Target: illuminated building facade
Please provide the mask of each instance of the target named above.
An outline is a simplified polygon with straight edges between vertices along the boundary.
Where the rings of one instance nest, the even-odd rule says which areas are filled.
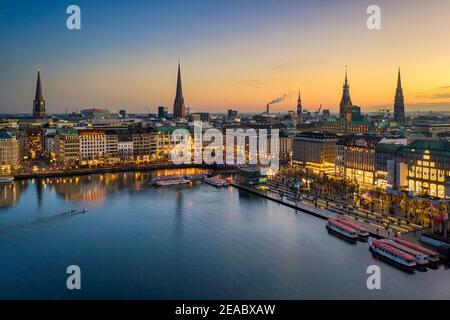
[[[76,129],[70,128],[62,128],[58,130],[56,146],[56,155],[57,161],[65,165],[73,165],[78,164],[79,160],[80,152],[80,143],[78,133]]]
[[[80,152],[80,165],[97,165],[105,163],[106,153],[106,134],[104,130],[88,129],[79,130]]]
[[[128,135],[120,135],[118,138],[118,147],[117,145],[118,151],[118,155],[120,159],[122,162],[133,161],[134,154],[133,145],[134,145],[132,137]]]
[[[279,137],[279,147],[280,145],[279,154],[279,158],[280,162],[285,163],[290,163],[292,157],[293,143],[294,137],[285,132],[280,132]]]
[[[400,151],[401,156],[408,167],[408,173],[407,177],[408,183],[408,191],[418,195],[426,195],[441,198],[450,198],[450,142],[446,140],[415,140],[409,144]]]
[[[341,178],[362,185],[375,185],[375,163],[376,145],[381,139],[380,137],[365,135],[352,135],[339,138],[336,148],[336,175]]]
[[[407,144],[407,139],[383,139],[376,145],[375,160],[375,182],[376,186],[384,190],[389,189],[398,189],[405,184],[400,182],[400,178],[403,178],[403,164],[397,160],[397,155],[400,149]]]
[[[335,160],[336,154],[335,149],[338,139],[336,135],[332,133],[318,132],[305,132],[297,135],[293,140],[292,164],[304,167],[314,173],[325,173],[330,174],[334,173],[335,167]]]
[[[20,157],[20,142],[18,138],[11,132],[7,131],[0,131],[0,169],[2,174],[8,174],[12,167],[19,165]]]
[[[118,131],[114,130],[105,130],[106,149],[105,158],[105,162],[112,164],[118,163],[120,161],[118,153]]]
[[[151,155],[151,150],[152,130],[148,128],[134,128],[130,130],[131,132],[131,136],[133,143],[133,148],[134,158],[137,163],[145,163],[150,161]]]

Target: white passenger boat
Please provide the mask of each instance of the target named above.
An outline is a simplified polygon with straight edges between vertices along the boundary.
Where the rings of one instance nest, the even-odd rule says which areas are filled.
[[[426,248],[422,246],[408,241],[403,239],[397,238],[393,238],[392,240],[400,244],[420,252],[425,254],[428,255],[428,261],[433,262],[437,262],[441,259],[439,259],[439,254],[436,252]]]
[[[406,253],[411,255],[415,258],[417,265],[425,265],[429,263],[428,259],[428,255],[425,254],[411,248],[405,246],[401,244],[390,239],[383,239],[382,242],[387,244]]]
[[[369,249],[374,252],[387,259],[395,263],[407,268],[412,268],[416,267],[416,260],[413,256],[391,246],[381,241],[382,240],[371,239],[369,242]]]
[[[161,187],[165,186],[180,185],[189,183],[189,180],[182,178],[176,178],[178,179],[162,180],[156,181],[155,185]]]
[[[358,239],[358,235],[356,230],[340,222],[336,221],[336,219],[328,219],[326,225],[327,229],[328,229],[337,233],[347,238],[352,240],[356,240]]]
[[[155,182],[160,181],[171,180],[184,178],[180,175],[166,175],[164,176],[160,176],[154,177],[151,181],[151,183],[157,183]]]
[[[2,176],[4,177],[0,177],[0,184],[10,184],[14,181],[14,177],[10,176]]]
[[[209,184],[219,188],[229,186],[229,182],[225,180],[218,177],[212,177],[208,178],[204,178],[206,179],[204,181]]]
[[[356,230],[358,234],[358,236],[362,239],[367,240],[369,236],[369,234],[368,230],[364,227],[358,224],[348,220],[341,218],[337,217],[335,220]]]
[[[187,175],[186,174],[185,179],[193,181],[198,180],[202,180],[206,178],[208,174],[206,173],[197,173],[199,174],[195,174]]]

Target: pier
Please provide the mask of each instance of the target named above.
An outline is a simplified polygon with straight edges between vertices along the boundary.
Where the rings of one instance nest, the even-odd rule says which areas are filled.
[[[373,212],[343,204],[313,196],[303,194],[298,200],[292,190],[284,189],[275,191],[270,188],[270,183],[267,190],[258,190],[252,187],[240,184],[236,182],[231,182],[232,186],[281,204],[325,220],[330,218],[341,217],[359,224],[367,228],[371,236],[377,238],[388,238],[397,234],[411,241],[417,241],[421,233],[422,227],[417,225],[409,225],[405,222],[395,218],[386,216],[379,213]]]

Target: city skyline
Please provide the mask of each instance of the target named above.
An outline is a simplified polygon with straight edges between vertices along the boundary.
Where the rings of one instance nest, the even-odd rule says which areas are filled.
[[[179,319],[243,317],[284,319],[303,311],[304,304],[295,301],[448,299],[450,250],[450,45],[445,39],[450,30],[448,0],[331,0],[150,0],[109,0],[66,2],[46,0],[0,1],[0,218],[2,266],[0,300],[148,301],[150,317]],[[334,315],[342,312],[332,305]]]
[[[297,93],[301,89],[303,109],[315,111],[320,104],[334,112],[338,112],[344,66],[348,65],[353,103],[362,107],[366,113],[382,107],[393,109],[398,68],[401,68],[406,111],[427,110],[450,110],[450,92],[444,70],[450,69],[450,63],[445,60],[449,46],[441,39],[448,27],[443,13],[449,5],[437,1],[425,8],[417,1],[392,4],[384,0],[379,3],[382,13],[382,30],[370,31],[365,27],[367,2],[331,4],[320,1],[314,3],[285,1],[280,7],[268,1],[258,5],[247,3],[209,4],[198,0],[188,6],[177,2],[167,5],[157,2],[151,4],[135,1],[123,8],[116,6],[110,9],[107,2],[92,4],[81,1],[82,30],[70,31],[65,28],[65,5],[50,5],[45,1],[38,4],[27,3],[15,4],[3,9],[6,13],[1,19],[0,28],[5,37],[0,46],[6,54],[0,65],[3,71],[1,89],[0,112],[7,113],[15,112],[28,113],[34,93],[36,68],[41,67],[48,113],[60,113],[92,107],[117,110],[125,108],[131,112],[155,112],[158,105],[172,107],[176,80],[176,61],[181,57],[185,102],[192,111],[223,112],[230,108],[245,112],[263,112],[268,101],[285,94],[290,98],[270,107],[272,112],[283,112],[296,109]],[[426,47],[435,48],[432,60],[423,58],[427,53]],[[181,17],[188,19],[190,24],[176,22]],[[111,9],[108,18],[101,10]],[[423,41],[419,44],[415,37],[423,37]],[[215,13],[219,8],[223,11],[221,16]],[[432,21],[423,17],[433,15]]]

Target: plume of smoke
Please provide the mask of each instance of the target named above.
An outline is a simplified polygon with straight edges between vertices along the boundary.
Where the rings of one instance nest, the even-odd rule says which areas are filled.
[[[284,94],[272,100],[268,103],[268,105],[275,104],[282,102],[285,100],[290,99],[292,95],[292,92],[287,92],[289,93],[284,93]]]

